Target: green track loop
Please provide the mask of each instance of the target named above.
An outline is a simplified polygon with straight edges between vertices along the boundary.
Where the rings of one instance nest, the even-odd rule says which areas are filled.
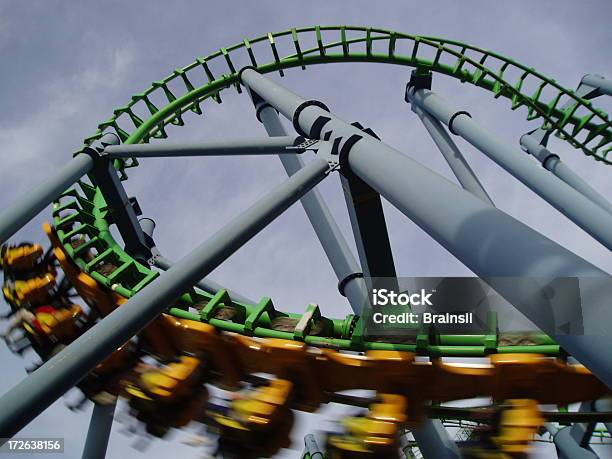
[[[455,41],[432,37],[425,37],[372,28],[348,26],[316,26],[271,33],[225,48],[195,61],[153,84],[143,92],[133,96],[128,104],[115,110],[112,117],[98,126],[97,132],[84,140],[85,147],[107,132],[115,132],[126,145],[168,137],[165,128],[168,124],[183,126],[186,111],[203,114],[203,104],[209,99],[221,104],[221,92],[233,86],[239,93],[238,70],[247,65],[255,66],[262,73],[278,72],[282,77],[287,69],[327,63],[346,62],[385,63],[421,68],[443,74],[490,91],[495,98],[503,97],[510,100],[512,110],[525,107],[527,119],[539,122],[534,127],[543,127],[600,162],[611,164],[612,127],[606,113],[536,71],[490,51]],[[491,353],[528,352],[557,355],[560,347],[546,335],[532,336],[528,345],[501,345],[498,335],[462,336],[440,336],[413,343],[370,342],[363,339],[358,318],[350,314],[344,319],[317,318],[317,334],[287,332],[274,329],[274,321],[280,319],[298,321],[302,315],[276,311],[270,301],[263,312],[257,309],[262,306],[236,303],[224,295],[223,303],[209,307],[204,314],[192,311],[203,309],[214,297],[195,288],[183,295],[168,312],[178,317],[207,322],[221,330],[263,337],[304,340],[307,344],[348,350],[391,349],[414,352],[434,356],[484,356]],[[81,180],[78,186],[64,193],[53,209],[54,223],[62,243],[73,260],[100,283],[129,299],[160,274],[136,261],[119,246],[109,231],[109,210],[100,189]],[[214,308],[232,307],[238,312],[234,322],[214,317]],[[126,170],[139,164],[133,160],[115,164],[126,180]],[[213,74],[213,64],[226,70],[217,75]],[[87,261],[83,256],[92,249],[96,255]],[[266,63],[262,57],[264,51],[274,59]],[[156,106],[151,99],[168,101],[162,106]],[[114,267],[112,272],[104,272],[103,265]],[[193,83],[196,79],[208,81],[200,86]],[[86,241],[77,246],[73,243],[79,239]]]

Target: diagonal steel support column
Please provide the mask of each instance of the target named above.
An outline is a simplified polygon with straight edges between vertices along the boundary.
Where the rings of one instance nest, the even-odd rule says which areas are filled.
[[[94,161],[89,155],[83,154],[78,154],[67,164],[51,178],[28,193],[25,193],[7,209],[0,213],[0,244],[4,243],[16,232],[27,223],[68,188],[84,175],[91,171],[94,165]]]
[[[301,202],[309,220],[336,275],[339,282],[338,287],[341,294],[346,297],[354,313],[359,315],[367,299],[367,295],[363,278],[360,268],[321,194],[318,190],[314,189],[302,197]],[[258,97],[253,97],[258,119],[262,122],[269,136],[273,137],[287,135],[275,109]],[[304,161],[296,155],[283,155],[279,157],[288,176],[292,176],[304,167]]]
[[[85,444],[83,451],[82,459],[105,459],[111,431],[116,404],[116,399],[114,402],[104,405],[96,403],[95,402],[91,417]]]
[[[152,320],[164,311],[183,293],[212,271],[328,175],[330,168],[328,161],[322,158],[316,158],[284,183],[274,189],[172,267],[122,306],[114,311],[6,393],[0,400],[0,440],[1,444],[20,430],[59,397],[78,382],[100,362],[136,334]]]
[[[104,151],[104,155],[112,159],[138,157],[136,158],[170,157],[213,156],[293,154],[303,153],[307,149],[297,147],[304,139],[300,137],[283,136],[276,138],[226,140],[176,144],[137,144],[108,146]]]
[[[579,226],[606,247],[612,250],[612,215],[607,212],[589,199],[546,171],[536,167],[525,155],[518,154],[516,150],[503,142],[473,121],[468,112],[456,110],[447,104],[444,100],[428,89],[412,89],[409,84],[405,95],[410,101],[428,112],[448,127],[451,132],[462,137],[486,155]]]
[[[425,111],[416,105],[412,103],[412,109],[420,119],[436,145],[442,154],[461,186],[488,204],[494,205],[491,199],[460,151],[440,122]]]
[[[594,453],[589,446],[585,448],[579,445],[571,434],[571,427],[565,427],[557,430],[554,426],[550,425],[545,426],[552,436],[553,440],[559,459],[599,459],[599,456]]]
[[[502,282],[504,277],[547,278],[571,277],[592,278],[609,288],[610,275],[529,227],[457,186],[424,166],[333,115],[317,101],[307,101],[253,70],[248,68],[241,71],[241,78],[243,83],[294,122],[296,129],[314,139],[327,138],[331,143],[338,139],[337,156],[342,168],[347,168],[357,175],[383,196],[480,277],[486,278],[497,291],[544,331],[554,335],[556,330],[547,331],[548,324],[542,322],[541,312],[537,308],[525,306],[523,292],[516,291],[516,285]],[[612,347],[612,339],[603,324],[612,323],[612,311],[608,306],[606,296],[593,289],[582,293],[584,306],[581,312],[585,336],[556,335],[555,339],[605,383],[612,388],[612,362],[603,350]]]
[[[392,291],[398,291],[395,267],[380,195],[359,177],[349,171],[343,171],[341,181],[347,207],[361,265],[366,280],[366,284],[369,290],[375,288],[385,288]]]
[[[612,214],[612,204],[603,196],[595,190],[579,176],[572,171],[564,162],[562,162],[559,156],[553,153],[540,143],[534,135],[530,134],[526,134],[521,137],[520,142],[521,146],[541,163],[544,168],[552,173],[568,185],[601,207],[608,212]]]

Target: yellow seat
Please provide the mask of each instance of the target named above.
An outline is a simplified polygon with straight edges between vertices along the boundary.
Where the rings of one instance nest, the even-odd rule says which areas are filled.
[[[7,271],[24,272],[31,271],[36,266],[43,254],[43,248],[37,244],[24,244],[18,247],[6,246],[2,246],[2,254],[0,257],[0,268]]]
[[[503,411],[500,422],[499,435],[492,437],[493,443],[497,445],[502,452],[509,454],[527,454],[529,450],[529,444],[537,433],[540,427],[545,421],[539,411],[537,400],[520,399],[506,401],[510,404],[509,408]]]
[[[165,367],[160,369],[155,369],[144,372],[140,377],[140,381],[143,391],[150,396],[166,401],[171,401],[188,394],[198,380],[199,370],[202,364],[200,360],[194,357],[188,356],[181,356],[180,361],[171,363]]]

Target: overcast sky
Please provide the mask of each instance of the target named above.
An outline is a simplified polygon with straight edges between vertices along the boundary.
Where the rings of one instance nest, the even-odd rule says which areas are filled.
[[[29,1],[5,0],[0,3],[0,209],[41,181],[69,158],[87,136],[118,107],[159,79],[199,57],[251,37],[295,27],[322,24],[366,25],[409,33],[452,38],[499,52],[541,72],[574,89],[584,73],[612,76],[610,56],[612,3],[608,1],[425,1],[267,1],[139,1],[73,2],[49,0]],[[277,157],[231,159],[151,159],[132,172],[125,188],[138,198],[145,215],[157,220],[156,241],[168,258],[180,258],[286,176]],[[308,303],[316,302],[329,317],[341,317],[350,311],[347,302],[337,294],[337,281],[300,206],[294,206],[211,275],[215,280],[251,297],[271,296],[279,310],[302,312]],[[403,97],[409,68],[367,64],[345,64],[288,71],[282,82],[304,97],[322,99],[338,116],[370,127],[386,142],[450,179],[452,174]],[[612,259],[606,249],[466,143],[455,138],[497,206],[605,270],[612,272]],[[405,276],[470,275],[470,271],[395,209],[384,204],[398,273]],[[265,131],[256,120],[248,97],[227,89],[222,105],[208,104],[204,117],[186,116],[187,126],[168,130],[173,140],[185,140],[265,136]],[[510,112],[508,101],[444,77],[434,77],[434,89],[518,149],[519,136],[534,126],[524,120],[524,111]],[[22,431],[20,435],[66,437],[66,458],[80,458],[91,406],[80,413],[70,413],[61,399]],[[554,139],[549,147],[605,196],[612,197],[611,169]],[[0,345],[0,394],[24,378],[24,368],[37,359],[32,353],[18,359]],[[352,236],[337,177],[332,176],[319,186],[349,242]],[[166,441],[156,441],[146,453],[148,457],[202,457],[200,450],[182,445],[185,435],[180,432]],[[108,457],[143,458],[143,453],[129,446],[136,438],[118,432],[127,425],[115,422]],[[40,224],[51,216],[46,210],[13,238],[44,241]],[[310,429],[323,427],[320,417],[300,416],[294,438],[299,439]],[[327,408],[325,417],[338,419],[346,408]],[[596,103],[610,113],[609,100]],[[297,451],[284,451],[284,457],[296,457]]]

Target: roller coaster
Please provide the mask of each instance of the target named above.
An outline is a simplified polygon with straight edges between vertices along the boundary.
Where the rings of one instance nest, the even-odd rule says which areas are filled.
[[[497,208],[448,133],[462,137],[575,223],[609,251],[612,247],[612,205],[547,147],[551,133],[604,166],[611,164],[612,125],[607,114],[592,102],[598,97],[612,95],[612,81],[589,74],[571,91],[535,70],[490,51],[451,40],[355,26],[316,26],[271,33],[220,50],[176,70],[138,94],[104,121],[65,167],[0,214],[0,266],[4,272],[3,295],[10,308],[4,341],[16,354],[32,347],[42,360],[24,380],[0,398],[0,439],[11,438],[74,385],[95,405],[83,457],[104,457],[117,397],[127,399],[131,413],[151,436],[161,437],[194,421],[218,436],[217,457],[271,457],[289,445],[295,411],[314,412],[330,401],[360,407],[360,413],[343,419],[338,431],[304,437],[303,459],[427,457],[526,458],[534,441],[548,434],[561,458],[596,458],[591,442],[610,442],[612,359],[601,350],[610,348],[612,341],[606,327],[612,318],[607,303],[610,275]],[[500,332],[494,317],[486,334],[456,335],[421,331],[409,336],[372,337],[364,331],[364,314],[373,278],[397,279],[380,196],[390,202],[535,323],[542,332]],[[165,258],[154,243],[154,221],[143,217],[139,202],[126,194],[123,183],[144,157],[278,155],[289,178],[177,263]],[[344,318],[327,318],[317,304],[307,305],[303,314],[281,312],[268,296],[257,302],[207,279],[207,275],[296,201],[300,200],[338,279],[338,289],[354,310]],[[265,75],[338,62],[393,64],[410,68],[404,100],[422,122],[457,178],[459,186],[385,144],[372,129],[337,118],[322,101],[304,99]],[[580,311],[582,334],[564,333],[524,305],[517,293],[498,279],[507,277],[595,279],[593,292]],[[190,111],[200,116],[232,88],[252,100],[256,117],[266,129],[268,138],[174,143],[167,141],[167,125],[184,126]],[[506,144],[431,90],[439,73],[509,101],[511,110],[523,110],[534,128],[520,138],[520,148]],[[315,185],[336,171],[341,179],[358,253],[356,260]],[[8,243],[11,236],[51,203],[53,222],[43,225],[50,249],[35,243]],[[488,406],[449,407],[448,402],[484,397],[491,401]],[[229,394],[226,400],[215,402],[210,395],[211,384]],[[290,120],[297,134],[287,134],[278,114]],[[346,391],[370,390],[372,397],[361,397]],[[567,411],[568,405],[581,402],[580,412]],[[487,358],[486,363],[471,363],[469,358]],[[466,362],[451,362],[446,357],[463,357]],[[122,242],[110,234],[117,227]],[[448,431],[460,429],[454,440]]]

